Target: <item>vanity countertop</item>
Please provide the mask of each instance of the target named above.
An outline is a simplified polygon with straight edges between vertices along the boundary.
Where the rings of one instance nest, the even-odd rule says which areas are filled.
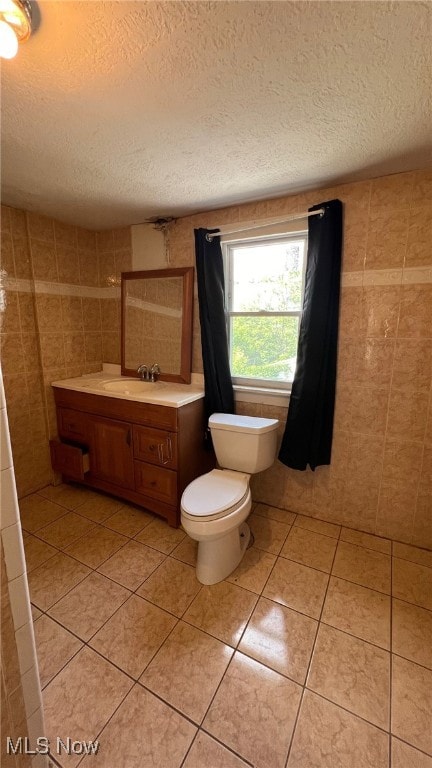
[[[145,403],[158,404],[177,408],[204,397],[204,390],[202,386],[195,384],[182,384],[159,381],[154,383],[142,381],[137,378],[129,378],[102,372],[95,374],[89,374],[79,377],[52,382],[53,387],[117,398]]]

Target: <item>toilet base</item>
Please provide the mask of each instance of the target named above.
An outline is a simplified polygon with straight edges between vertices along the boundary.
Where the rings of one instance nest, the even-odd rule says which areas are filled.
[[[237,567],[241,561],[249,543],[251,533],[247,523],[243,522],[241,525],[228,532],[222,537],[210,540],[201,540],[198,544],[198,548],[196,572],[197,578],[202,584],[207,585],[215,584],[221,581],[231,574]]]

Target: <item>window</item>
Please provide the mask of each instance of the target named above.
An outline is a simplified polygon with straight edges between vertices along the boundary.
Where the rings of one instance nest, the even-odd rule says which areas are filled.
[[[231,374],[236,385],[289,389],[294,377],[303,294],[307,247],[307,232],[274,237],[263,237],[233,242],[222,243],[225,267],[227,303],[226,308]]]

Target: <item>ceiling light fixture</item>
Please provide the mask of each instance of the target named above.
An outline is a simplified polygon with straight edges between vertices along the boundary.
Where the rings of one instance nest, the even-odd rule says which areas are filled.
[[[10,59],[14,57],[18,50],[18,44],[28,39],[32,30],[32,12],[30,0],[0,0],[0,57]]]

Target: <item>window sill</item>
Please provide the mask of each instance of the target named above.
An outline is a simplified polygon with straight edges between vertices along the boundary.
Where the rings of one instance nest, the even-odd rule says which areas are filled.
[[[273,389],[265,387],[257,387],[237,385],[233,385],[235,401],[244,402],[258,403],[275,406],[288,407],[290,395],[290,391],[279,389]]]

